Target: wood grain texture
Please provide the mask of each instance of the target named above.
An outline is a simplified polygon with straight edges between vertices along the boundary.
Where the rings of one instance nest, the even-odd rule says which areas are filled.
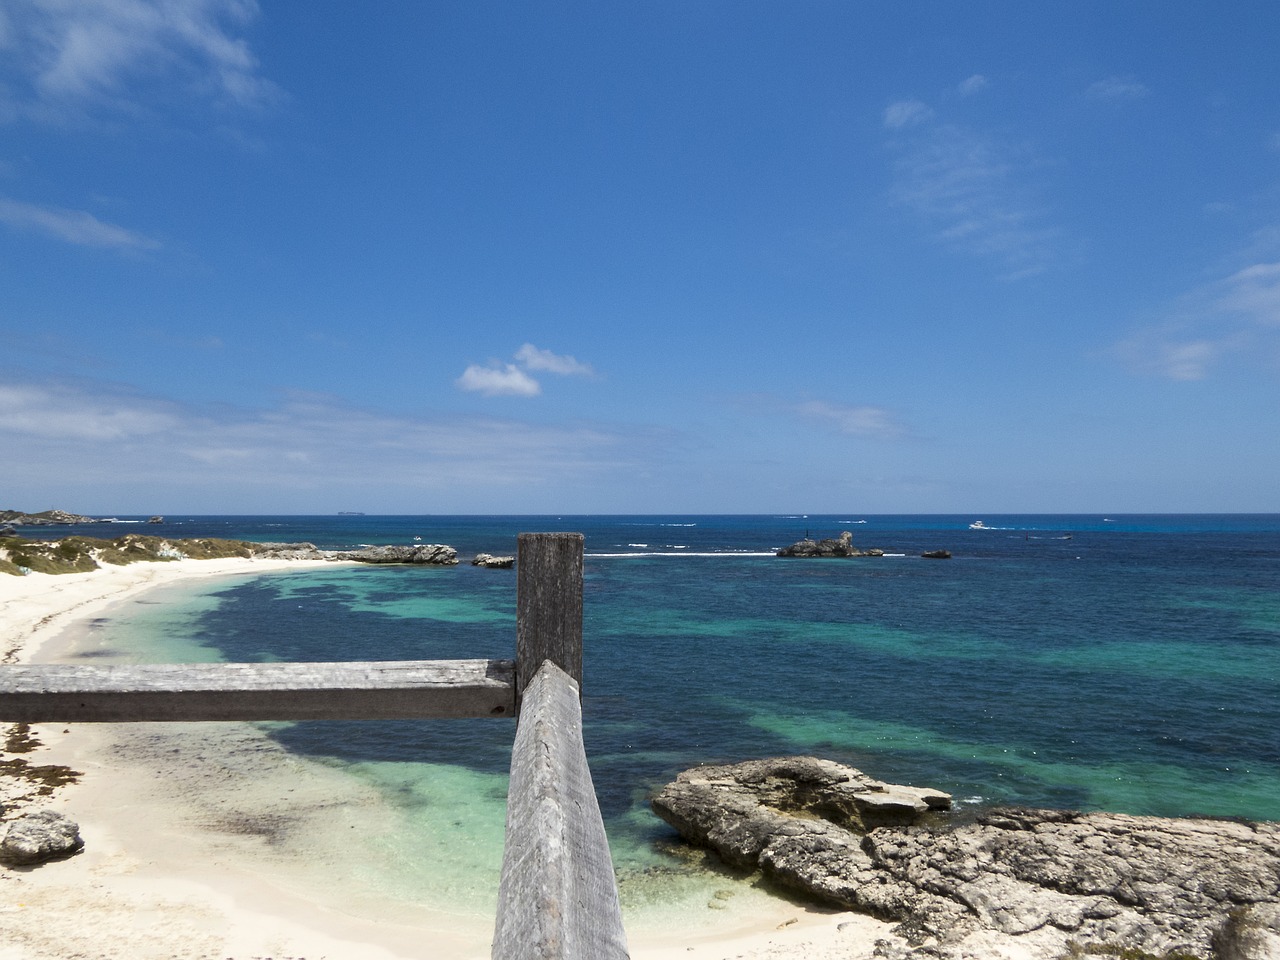
[[[577,533],[523,533],[518,536],[517,619],[517,701],[544,661],[549,660],[556,664],[581,687],[582,679],[583,566],[584,536]]]
[[[512,757],[504,860],[498,899],[498,916],[492,952],[493,960],[623,960],[629,956],[610,853],[583,745],[578,684],[550,661],[544,663],[525,690]]]
[[[510,660],[478,660],[311,663],[234,663],[130,665],[0,665],[0,722],[67,722],[354,719],[458,717],[511,717],[515,715],[514,665]]]

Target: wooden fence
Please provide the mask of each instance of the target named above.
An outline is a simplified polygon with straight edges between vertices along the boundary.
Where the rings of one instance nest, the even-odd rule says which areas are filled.
[[[628,956],[611,858],[583,746],[581,709],[583,537],[575,533],[520,534],[518,542],[516,659],[376,662],[159,665],[0,665],[0,722],[85,722],[519,717],[512,754],[505,846],[492,957],[496,960],[619,960]]]

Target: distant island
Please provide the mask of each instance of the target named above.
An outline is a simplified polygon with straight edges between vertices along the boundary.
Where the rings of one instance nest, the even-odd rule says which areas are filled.
[[[340,511],[336,514],[339,516],[365,516],[366,514],[361,511]]]
[[[19,526],[35,526],[72,525],[111,522],[107,520],[74,514],[57,508],[37,513],[29,513],[13,510],[6,510],[0,511],[0,525]]]

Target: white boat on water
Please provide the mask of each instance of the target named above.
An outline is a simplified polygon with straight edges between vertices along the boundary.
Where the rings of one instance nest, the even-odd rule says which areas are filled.
[[[975,530],[980,530],[989,529],[982,520],[972,522],[969,526],[969,528]]]

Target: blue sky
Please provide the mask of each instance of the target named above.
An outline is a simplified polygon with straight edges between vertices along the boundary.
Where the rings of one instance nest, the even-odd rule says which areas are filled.
[[[291,3],[245,0],[0,0],[0,507],[126,513],[1053,512],[1280,511],[1280,4],[703,2],[587,3]]]

